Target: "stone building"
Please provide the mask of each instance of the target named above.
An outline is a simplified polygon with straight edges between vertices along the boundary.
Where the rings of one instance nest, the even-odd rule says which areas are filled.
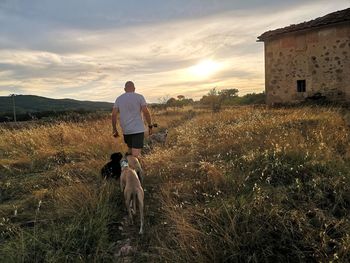
[[[263,41],[265,48],[265,87],[267,104],[300,102],[306,99],[326,98],[333,101],[343,101],[350,102],[350,8],[344,10],[338,11],[310,21],[266,32],[258,37],[258,41]]]

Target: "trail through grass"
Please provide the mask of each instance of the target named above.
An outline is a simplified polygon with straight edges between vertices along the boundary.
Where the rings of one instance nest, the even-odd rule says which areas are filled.
[[[63,122],[48,124],[36,124],[25,128],[11,129],[4,128],[0,130],[0,262],[101,262],[115,262],[118,258],[119,241],[124,239],[119,227],[124,215],[122,198],[117,183],[112,181],[106,182],[100,178],[100,169],[108,160],[111,153],[117,150],[125,152],[126,148],[121,142],[121,138],[115,139],[111,136],[110,119],[106,118],[93,121],[88,120],[77,123],[73,122]],[[163,116],[154,116],[160,127],[165,126],[165,117],[167,124],[174,126],[188,118],[192,113],[176,112],[171,112]]]
[[[306,107],[283,109],[271,109],[248,107],[238,107],[217,113],[189,111],[166,111],[155,116],[159,126],[169,128],[169,139],[166,147],[157,146],[142,159],[146,173],[145,184],[145,235],[137,236],[138,220],[133,227],[122,225],[125,213],[121,194],[116,182],[103,182],[98,171],[116,149],[126,151],[119,137],[116,142],[111,136],[109,119],[72,123],[67,122],[16,130],[0,130],[0,189],[0,262],[116,262],[124,260],[118,254],[122,241],[130,237],[130,245],[135,249],[132,260],[138,262],[327,262],[349,262],[350,238],[349,210],[350,206],[350,145],[349,128],[343,117],[343,109],[324,107]]]

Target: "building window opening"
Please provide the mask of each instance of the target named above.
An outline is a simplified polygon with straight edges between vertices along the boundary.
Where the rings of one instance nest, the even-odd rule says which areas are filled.
[[[306,92],[306,80],[297,80],[297,92]]]

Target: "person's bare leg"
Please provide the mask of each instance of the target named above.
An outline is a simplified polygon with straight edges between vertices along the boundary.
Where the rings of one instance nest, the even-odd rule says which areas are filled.
[[[131,148],[131,153],[134,157],[139,158],[139,157],[141,154],[141,149]]]
[[[140,163],[141,167],[141,170],[143,166],[140,159],[142,158],[140,158],[141,156],[141,149],[132,148],[132,156],[138,159]],[[142,173],[138,172],[140,173],[137,173],[140,181],[142,186],[143,184],[143,177]]]

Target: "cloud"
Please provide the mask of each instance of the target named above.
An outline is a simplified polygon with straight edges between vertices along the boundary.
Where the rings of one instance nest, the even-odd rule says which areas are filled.
[[[50,1],[28,0],[24,1],[12,0],[2,0],[0,3],[0,17],[5,16],[13,19],[9,22],[18,22],[25,21],[31,25],[48,24],[52,27],[61,28],[94,29],[101,29],[121,27],[130,25],[151,24],[156,24],[169,21],[194,19],[217,14],[227,11],[245,11],[260,8],[264,6],[270,8],[284,8],[287,6],[308,2],[314,2],[311,0],[288,0],[284,1],[274,0],[264,1],[263,6],[259,0],[242,1],[238,0],[174,0],[165,1],[161,0],[131,0],[127,1],[117,0],[73,0]]]
[[[266,31],[311,19],[347,6],[348,2],[344,0],[330,2],[324,1],[266,1],[262,7],[260,1],[207,0],[173,1],[104,1],[103,3],[95,1],[30,1],[20,2],[2,0],[0,4],[0,23],[5,26],[0,27],[0,96],[9,93],[26,93],[58,98],[67,97],[78,99],[114,101],[115,97],[122,93],[125,81],[134,79],[138,92],[145,94],[148,101],[153,102],[166,95],[175,96],[183,93],[186,97],[199,98],[212,88],[238,88],[241,95],[254,91],[262,91],[264,87],[263,43],[256,43],[256,37]],[[211,59],[226,66],[209,79],[198,79],[188,74],[188,68],[205,59]]]

